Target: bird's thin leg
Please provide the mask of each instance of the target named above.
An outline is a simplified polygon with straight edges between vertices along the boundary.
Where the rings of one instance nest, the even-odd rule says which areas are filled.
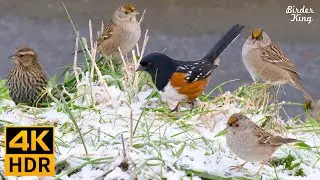
[[[272,86],[274,99],[274,104],[278,105],[278,94],[277,90],[279,87],[278,85],[278,87],[275,85]]]
[[[279,85],[278,84],[276,94],[278,100],[278,96],[280,89],[281,85]]]
[[[240,171],[242,169],[247,169],[243,167],[245,166],[244,165],[248,162],[247,161],[242,164],[237,166],[230,166],[230,170],[236,170]]]
[[[174,109],[170,110],[170,112],[174,112],[178,111],[179,106],[180,102],[178,102],[178,103],[175,107]]]
[[[190,102],[191,106],[191,110],[193,110],[196,104],[196,100],[193,100]]]
[[[259,170],[254,174],[255,176],[260,175],[261,171],[262,171],[264,166],[266,163],[267,162],[263,161],[260,166]]]
[[[279,106],[278,95],[280,87],[280,85],[275,85],[271,87],[273,87],[273,89],[274,93],[273,91],[274,97],[274,103],[276,108],[275,111],[275,115],[278,116],[279,114],[279,108],[280,110]]]

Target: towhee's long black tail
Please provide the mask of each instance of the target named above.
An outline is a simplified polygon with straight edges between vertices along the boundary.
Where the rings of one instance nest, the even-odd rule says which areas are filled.
[[[206,59],[213,63],[216,58],[235,40],[237,38],[244,27],[244,25],[241,25],[237,24],[233,26],[232,26],[225,35],[221,38],[220,39],[209,51],[202,59]]]

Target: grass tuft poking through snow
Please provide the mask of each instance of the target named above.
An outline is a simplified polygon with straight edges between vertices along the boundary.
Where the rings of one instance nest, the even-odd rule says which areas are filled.
[[[76,31],[77,37],[75,52],[77,52],[78,42],[88,51],[84,55],[86,67],[78,67],[78,57],[76,53],[73,66],[73,75],[69,74],[64,83],[65,91],[72,97],[69,102],[48,93],[54,101],[48,108],[36,108],[16,105],[10,100],[4,80],[0,81],[0,173],[3,174],[4,164],[3,127],[7,125],[54,125],[56,132],[56,175],[52,177],[2,177],[8,179],[60,179],[64,180],[75,179],[180,179],[260,179],[260,175],[254,178],[253,174],[259,169],[260,163],[246,163],[245,170],[238,172],[229,170],[229,166],[240,165],[243,161],[237,158],[226,146],[225,135],[226,120],[234,113],[242,112],[262,127],[272,132],[283,136],[296,138],[305,141],[279,148],[263,170],[261,176],[265,179],[319,179],[320,174],[319,123],[306,115],[307,119],[302,119],[298,116],[286,121],[274,115],[277,108],[274,104],[270,105],[270,96],[266,85],[260,84],[239,87],[235,92],[222,91],[223,84],[216,86],[212,91],[219,90],[221,95],[214,97],[204,95],[200,97],[196,107],[191,110],[188,105],[182,106],[180,111],[171,113],[166,103],[161,102],[158,94],[146,73],[139,74],[135,72],[139,59],[143,54],[149,37],[146,32],[142,49],[136,48],[132,54],[133,60],[129,61],[126,57],[121,57],[124,63],[120,66],[112,64],[112,57],[101,57],[95,58],[96,44],[90,39],[91,50],[87,49],[86,41],[80,38]],[[285,102],[277,104],[281,108]],[[74,91],[66,91],[76,87]],[[225,83],[230,83],[234,80]]]
[[[117,86],[109,86],[114,94],[119,94],[117,107],[112,107],[107,102],[92,106],[79,106],[72,103],[65,103],[63,108],[59,102],[48,108],[42,109],[13,106],[6,104],[1,105],[0,121],[2,126],[9,125],[39,125],[54,124],[56,128],[56,175],[53,179],[132,179],[136,178],[141,179],[198,179],[202,178],[213,179],[227,179],[231,177],[238,179],[251,179],[253,174],[259,169],[259,163],[248,163],[245,167],[248,171],[229,171],[229,166],[241,164],[243,161],[234,156],[226,146],[224,129],[226,125],[226,121],[231,114],[237,112],[242,112],[249,116],[252,120],[261,125],[266,123],[267,117],[272,113],[247,104],[252,99],[244,99],[230,92],[225,92],[212,100],[207,102],[199,102],[197,107],[191,111],[188,106],[184,106],[180,112],[170,113],[166,105],[160,102],[157,96],[152,97],[153,89],[145,88],[137,94],[135,100],[128,104],[119,101],[128,98]],[[319,172],[319,155],[318,146],[320,140],[317,134],[319,129],[313,120],[309,119],[297,125],[286,123],[286,131],[282,131],[281,135],[297,138],[306,141],[290,146],[283,146],[275,154],[263,171],[262,175],[264,179],[317,179]],[[103,87],[97,83],[93,83],[93,94],[100,92]],[[93,103],[98,102],[100,98],[93,98]],[[0,166],[3,170],[3,157]],[[70,112],[65,111],[65,107],[69,108]],[[71,118],[70,113],[72,113],[75,123]],[[1,133],[1,142],[3,142],[3,134]],[[6,177],[11,180],[16,177]],[[3,156],[3,144],[1,150]],[[122,152],[125,146],[125,153]]]

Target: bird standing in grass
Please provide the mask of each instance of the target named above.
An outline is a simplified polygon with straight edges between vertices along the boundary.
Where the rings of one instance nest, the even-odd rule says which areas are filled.
[[[137,21],[136,16],[138,13],[133,5],[129,4],[125,4],[120,6],[115,12],[110,22],[104,30],[98,39],[97,42],[98,51],[103,54],[109,56],[115,56],[120,57],[118,48],[119,46],[123,55],[125,55],[134,48],[134,47],[139,40],[141,35],[140,23]]]
[[[279,47],[274,44],[264,30],[260,29],[254,29],[251,34],[247,39],[243,46],[242,51],[242,59],[253,80],[256,81],[261,81],[272,85],[277,86],[285,84],[290,84],[294,87],[302,92],[307,100],[312,100],[312,98],[300,82],[301,78],[299,76],[294,63],[285,55]]]
[[[219,64],[219,56],[238,36],[244,27],[243,25],[239,25],[237,24],[230,28],[228,32],[217,42],[201,60],[193,61],[185,61],[175,60],[162,53],[152,53],[147,55],[140,60],[140,65],[136,71],[144,71],[148,72],[151,76],[154,83],[156,87],[160,92],[163,100],[169,100],[181,102],[185,101],[188,102],[192,102],[203,93],[207,86],[209,82],[209,78],[212,72]],[[178,104],[172,111],[178,110],[179,103]]]
[[[47,77],[38,60],[37,54],[32,48],[28,47],[23,47],[16,50],[15,54],[8,57],[14,61],[14,66],[11,70],[7,79],[7,85],[9,89],[9,94],[13,101],[17,104],[21,103],[33,106],[37,102],[41,102],[44,97],[40,98],[42,92],[47,85]]]
[[[300,141],[296,139],[287,138],[283,138],[279,136],[275,136],[267,132],[258,126],[247,117],[240,113],[234,113],[229,119],[227,123],[227,130],[226,139],[227,145],[233,153],[242,159],[246,161],[245,163],[239,166],[234,166],[233,169],[243,168],[246,162],[255,162],[264,161],[257,174],[259,174],[263,167],[265,163],[273,154],[277,149],[284,144],[296,142]]]

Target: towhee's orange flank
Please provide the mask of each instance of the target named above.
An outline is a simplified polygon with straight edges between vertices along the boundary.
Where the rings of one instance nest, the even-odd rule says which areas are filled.
[[[141,59],[140,64],[137,71],[145,71],[149,73],[152,77],[152,79],[156,87],[160,91],[162,99],[167,99],[180,102],[185,101],[192,102],[203,93],[207,86],[209,82],[209,78],[213,70],[218,66],[219,60],[218,56],[238,37],[244,26],[237,24],[230,28],[228,32],[217,42],[201,60],[193,61],[183,61],[175,60],[162,53],[152,53],[147,55]],[[178,104],[174,110],[177,110],[179,103]]]

